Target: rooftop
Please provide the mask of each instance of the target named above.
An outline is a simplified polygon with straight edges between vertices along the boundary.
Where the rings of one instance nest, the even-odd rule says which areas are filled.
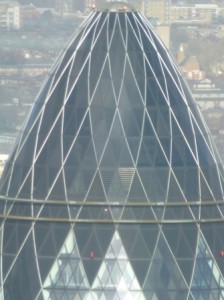
[[[123,11],[136,11],[136,9],[126,1],[110,1],[108,0],[107,2],[99,5],[95,8],[105,11],[112,11],[116,12]]]

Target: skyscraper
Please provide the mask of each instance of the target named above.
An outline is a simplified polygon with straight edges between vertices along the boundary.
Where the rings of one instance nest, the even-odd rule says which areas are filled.
[[[199,110],[173,60],[143,15],[124,3],[110,2],[107,7],[94,11],[81,27],[57,61],[38,96],[22,132],[18,138],[1,180],[0,192],[1,226],[1,300],[75,300],[79,299],[94,300],[136,299],[141,300],[224,300],[223,183],[223,169],[218,154]]]

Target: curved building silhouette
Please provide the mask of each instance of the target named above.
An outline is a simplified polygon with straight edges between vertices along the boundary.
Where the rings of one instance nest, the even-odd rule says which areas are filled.
[[[224,299],[223,182],[223,168],[210,134],[191,94],[172,58],[142,14],[121,3],[109,3],[106,8],[95,10],[83,24],[68,46],[61,54],[39,94],[22,132],[18,137],[1,179],[0,195],[1,233],[1,300],[8,300],[220,300]]]

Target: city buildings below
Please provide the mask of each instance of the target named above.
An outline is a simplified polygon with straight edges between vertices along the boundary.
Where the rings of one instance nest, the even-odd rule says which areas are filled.
[[[220,113],[224,108],[224,89],[223,85],[219,84],[215,84],[212,80],[206,79],[199,81],[189,81],[190,86],[195,99],[201,110],[205,110],[210,109],[208,110],[215,109],[216,111],[220,110]]]
[[[179,5],[172,5],[170,12],[170,19],[171,23],[176,22],[185,22],[190,20],[192,23],[197,22],[208,23],[222,19],[224,16],[224,7],[217,4],[189,4],[187,5],[180,2]]]
[[[157,18],[159,23],[162,25],[169,25],[171,21],[171,1],[169,0],[161,0],[163,1],[157,0],[151,0],[149,1],[144,1],[144,14],[148,17],[152,17]]]
[[[0,154],[0,178],[1,176],[3,171],[7,160],[8,158],[8,154]],[[1,149],[1,144],[0,146]],[[0,142],[1,143],[1,140]]]
[[[5,0],[0,2],[0,28],[13,29],[13,30],[22,28],[33,21],[41,19],[41,18],[45,20],[52,18],[52,16],[56,16],[60,18],[66,18],[77,13],[85,15],[93,9],[96,9],[106,2],[106,0],[77,0],[33,1],[33,3],[29,3],[22,1]],[[221,22],[224,18],[224,7],[221,3],[213,4],[205,4],[199,3],[187,4],[184,2],[175,2],[173,3],[169,0],[129,0],[128,3],[133,5],[137,9],[142,12],[148,17],[156,18],[161,25],[169,25],[175,23],[207,24],[214,22]]]

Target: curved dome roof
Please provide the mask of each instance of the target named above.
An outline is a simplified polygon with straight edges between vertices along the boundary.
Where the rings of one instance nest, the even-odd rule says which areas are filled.
[[[131,11],[135,10],[134,6],[133,6],[129,3],[126,1],[108,1],[102,4],[97,6],[97,9],[112,11]]]
[[[83,202],[114,202],[123,203],[130,202],[151,203],[216,201],[223,199],[223,175],[216,149],[195,102],[171,57],[146,20],[140,13],[134,12],[114,13],[97,11],[93,13],[59,58],[38,97],[23,131],[17,141],[1,181],[1,194],[25,199],[56,200],[67,200]],[[110,5],[120,7],[121,3],[115,1]]]

